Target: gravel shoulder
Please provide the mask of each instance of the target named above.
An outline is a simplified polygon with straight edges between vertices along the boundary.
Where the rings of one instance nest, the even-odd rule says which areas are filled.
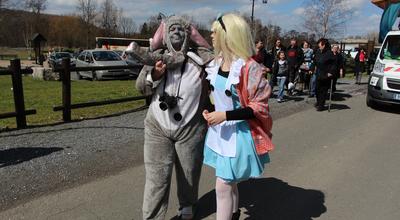
[[[119,116],[88,120],[51,126],[4,132],[0,133],[0,212],[38,197],[56,192],[114,174],[143,163],[143,143],[144,129],[143,121],[146,110],[124,114]],[[272,98],[270,102],[271,113],[274,120],[288,116],[313,107],[314,99],[310,99],[305,96],[298,96],[287,102],[279,104]],[[358,86],[347,80],[342,80],[338,87],[338,93],[335,97],[335,104],[333,108],[343,108],[338,102],[343,101],[355,95],[363,93],[366,89],[365,85]]]

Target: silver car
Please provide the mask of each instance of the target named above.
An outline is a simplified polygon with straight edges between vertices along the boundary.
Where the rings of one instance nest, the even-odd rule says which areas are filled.
[[[90,67],[111,66],[124,66],[128,67],[128,64],[123,60],[121,58],[116,52],[112,51],[99,49],[93,50],[86,50],[81,53],[77,58],[76,63],[76,67]],[[84,77],[89,78],[93,80],[112,79],[116,79],[129,78],[131,73],[128,69],[116,69],[114,70],[108,70],[86,71],[81,71],[77,72],[78,76],[80,79]]]

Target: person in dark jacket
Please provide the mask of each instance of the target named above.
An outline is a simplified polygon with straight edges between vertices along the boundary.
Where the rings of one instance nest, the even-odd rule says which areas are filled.
[[[292,37],[290,45],[287,49],[286,53],[289,66],[289,83],[295,84],[295,79],[298,77],[299,73],[299,68],[303,61],[303,52],[301,48],[297,46],[297,40],[293,38]],[[289,94],[293,93],[294,88],[292,89],[289,88]]]
[[[316,105],[317,111],[323,111],[325,108],[325,104],[328,93],[329,87],[330,89],[331,80],[333,80],[334,75],[336,72],[336,59],[332,51],[331,52],[331,47],[328,40],[322,37],[318,42],[318,46],[319,48],[316,53],[315,58],[315,63],[317,75],[317,92],[316,90],[317,101]]]
[[[271,55],[273,56],[274,60],[278,60],[279,58],[278,59],[278,54],[281,50],[282,51],[286,52],[286,47],[282,44],[280,39],[278,39],[275,41],[275,45],[271,48]]]
[[[264,42],[262,38],[256,38],[255,45],[256,49],[256,53],[252,58],[257,62],[263,65],[263,71],[265,75],[265,79],[266,77],[268,80],[268,75],[269,77],[269,83],[272,88],[276,83],[276,78],[274,78],[272,72],[272,68],[274,60],[274,57],[269,53],[267,51],[264,45]]]
[[[338,45],[334,45],[332,48],[332,51],[334,55],[336,62],[335,61],[336,67],[336,71],[334,75],[333,81],[333,85],[332,92],[335,92],[336,90],[337,79],[343,77],[344,69],[344,59],[342,55],[339,50],[339,46]]]
[[[257,38],[255,42],[256,49],[256,53],[252,58],[257,62],[261,64],[265,67],[265,71],[268,73],[270,73],[271,72],[274,59],[271,54],[267,52],[266,48],[265,48],[263,39],[259,38]]]
[[[365,51],[362,47],[358,52],[354,60],[355,62],[355,75],[356,81],[355,83],[360,85],[361,83],[362,74],[365,70],[365,63],[367,59]]]
[[[277,79],[277,83],[279,87],[279,89],[277,99],[278,103],[280,103],[284,101],[284,92],[286,81],[288,77],[288,70],[289,70],[288,66],[288,62],[284,51],[280,51],[278,54],[279,60],[277,60],[274,62],[273,69],[273,77]]]

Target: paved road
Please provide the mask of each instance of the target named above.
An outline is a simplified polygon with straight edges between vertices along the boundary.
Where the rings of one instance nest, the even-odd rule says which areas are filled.
[[[0,211],[5,210],[41,196],[47,195],[86,183],[104,177],[114,174],[141,164],[143,160],[143,121],[146,111],[140,111],[121,115],[77,122],[5,132],[0,132]],[[313,107],[314,100],[303,95],[293,97],[287,102],[279,104],[274,98],[270,100],[272,117],[276,120]],[[365,86],[358,86],[342,79],[338,89],[342,92],[337,94],[335,99],[339,102],[350,98],[358,91],[365,90]]]
[[[398,132],[400,127],[400,110],[389,111],[369,109],[365,105],[365,95],[360,94],[342,102],[335,102],[334,109],[331,113],[314,111],[310,109],[276,120],[274,126],[274,141],[277,149],[271,154],[272,162],[267,168],[263,178],[246,182],[240,184],[241,201],[240,205],[250,219],[291,220],[329,219],[374,220],[378,219],[389,220],[400,219],[400,178],[398,170],[400,163],[400,137]],[[144,169],[141,164],[113,176],[105,178],[58,193],[42,197],[1,213],[0,219],[140,219],[141,200],[144,181]],[[201,182],[199,216],[205,219],[213,219],[215,208],[213,185],[214,179],[213,171],[204,166]],[[168,217],[173,217],[176,209],[175,183],[173,184]]]

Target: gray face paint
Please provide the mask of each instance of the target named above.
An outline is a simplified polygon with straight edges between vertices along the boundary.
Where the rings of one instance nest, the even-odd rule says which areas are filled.
[[[179,52],[186,53],[189,46],[189,42],[190,24],[186,20],[181,17],[177,16],[170,16],[172,17],[168,17],[165,21],[165,29],[164,42],[170,52],[174,53]]]
[[[168,29],[169,33],[168,33],[171,44],[176,51],[180,51],[186,37],[186,33],[182,25],[178,24],[174,24]]]

